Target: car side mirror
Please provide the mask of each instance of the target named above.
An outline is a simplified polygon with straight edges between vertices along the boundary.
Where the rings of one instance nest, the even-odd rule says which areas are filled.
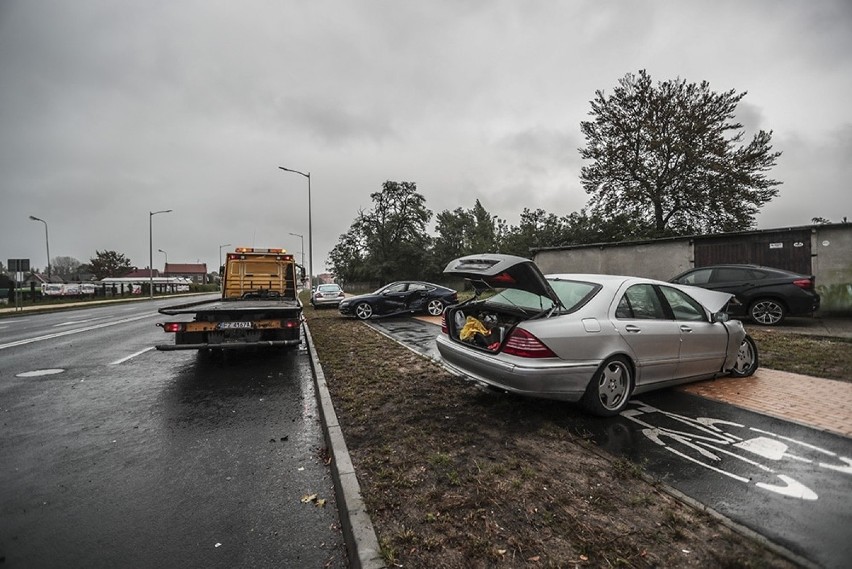
[[[722,323],[726,322],[730,320],[730,315],[726,312],[719,312],[711,314],[711,321],[715,323]]]

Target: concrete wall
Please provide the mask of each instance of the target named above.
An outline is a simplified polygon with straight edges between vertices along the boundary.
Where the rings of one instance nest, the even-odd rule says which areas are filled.
[[[852,225],[816,226],[812,236],[812,261],[813,271],[816,278],[817,289],[821,296],[821,312],[835,312],[852,313]]]
[[[594,273],[631,275],[666,280],[694,266],[694,250],[693,241],[702,239],[686,237],[654,241],[580,246],[537,251],[533,258],[544,274],[561,273]],[[817,289],[821,296],[821,312],[837,312],[852,315],[852,224],[812,225],[811,230],[812,271],[816,279]],[[743,239],[737,234],[729,234],[730,240]],[[713,235],[714,240],[721,235]]]
[[[541,251],[535,254],[534,260],[544,273],[592,273],[628,275],[667,280],[680,273],[691,268],[693,256],[691,240],[686,238],[678,240],[662,240],[655,242],[631,243],[608,245],[598,245]]]

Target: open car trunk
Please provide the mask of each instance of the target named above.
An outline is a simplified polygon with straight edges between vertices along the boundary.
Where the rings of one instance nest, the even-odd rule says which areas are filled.
[[[486,305],[484,301],[470,301],[467,303],[449,308],[444,315],[446,328],[449,336],[454,340],[485,351],[496,352],[500,351],[512,331],[519,322],[529,319],[528,315],[519,310],[497,309]]]
[[[472,284],[475,291],[474,299],[446,310],[444,315],[446,331],[451,339],[478,349],[491,352],[500,352],[518,323],[529,319],[545,317],[561,306],[561,301],[537,267],[531,260],[520,257],[500,254],[482,254],[467,256],[451,261],[443,273],[463,277]],[[494,302],[482,297],[501,290],[509,292],[509,296],[504,296],[501,303]],[[512,293],[519,302],[511,302]]]

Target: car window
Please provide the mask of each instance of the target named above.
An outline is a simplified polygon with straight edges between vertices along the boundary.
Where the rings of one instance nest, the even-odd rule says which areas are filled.
[[[319,291],[324,292],[336,292],[340,290],[340,286],[332,284],[330,285],[320,285],[318,288]]]
[[[696,285],[705,284],[709,282],[712,271],[712,269],[698,269],[678,279],[678,283],[685,284]]]
[[[675,320],[688,321],[707,321],[705,311],[701,305],[682,291],[669,287],[659,287],[670,306],[674,314]]]
[[[550,280],[549,283],[554,290],[565,308],[570,312],[578,308],[586,302],[600,290],[600,286],[592,283],[578,281]]]
[[[653,285],[647,284],[638,284],[628,288],[619,302],[616,311],[616,318],[635,319],[666,319],[666,315],[661,302],[654,289]]]
[[[501,290],[486,300],[486,304],[500,304],[505,305],[538,311],[552,308],[554,303],[550,298],[519,289],[509,288]]]
[[[715,282],[736,282],[750,280],[752,278],[752,273],[749,269],[725,267],[716,269],[712,280]]]
[[[590,299],[600,288],[598,284],[578,281],[556,280],[548,280],[549,283],[561,302],[568,312],[575,310]],[[519,307],[525,309],[539,311],[552,309],[555,305],[551,298],[519,289],[507,288],[500,290],[485,301],[490,304],[501,304]]]
[[[408,291],[428,290],[427,286],[421,283],[410,283],[408,287]]]
[[[397,284],[390,285],[381,290],[382,293],[394,293],[405,292],[407,283],[395,283]]]

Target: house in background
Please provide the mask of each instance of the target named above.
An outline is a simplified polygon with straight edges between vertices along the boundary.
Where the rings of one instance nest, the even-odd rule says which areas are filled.
[[[194,283],[201,284],[209,284],[208,275],[206,263],[197,264],[177,263],[166,263],[163,276],[168,277],[181,277],[191,279]]]

